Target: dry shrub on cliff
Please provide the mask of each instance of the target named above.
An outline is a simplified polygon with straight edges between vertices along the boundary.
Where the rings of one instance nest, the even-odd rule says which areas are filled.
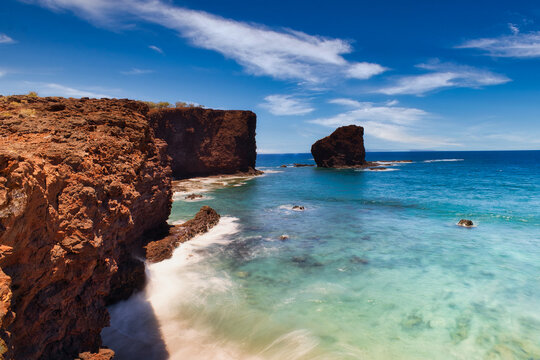
[[[165,101],[159,102],[144,101],[145,104],[151,109],[162,109],[170,107],[172,105],[168,102],[163,102]]]
[[[188,103],[180,101],[175,102],[174,106],[168,102],[163,101],[159,102],[145,101],[143,102],[151,109],[155,109],[176,108],[203,108],[205,107],[201,105],[197,105],[193,103]]]

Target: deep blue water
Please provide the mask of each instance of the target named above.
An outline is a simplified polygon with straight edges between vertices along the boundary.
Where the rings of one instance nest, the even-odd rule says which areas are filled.
[[[414,163],[389,166],[393,171],[369,171],[279,167],[283,164],[314,163],[310,154],[258,155],[258,165],[266,174],[248,181],[232,181],[226,187],[206,193],[204,200],[195,202],[175,201],[171,222],[189,218],[203,205],[212,205],[224,218],[216,229],[178,250],[172,260],[149,267],[152,279],[145,297],[156,310],[172,358],[255,359],[540,359],[540,151],[512,151],[508,152],[411,152],[367,153],[368,160],[410,160]],[[471,219],[477,226],[469,229],[455,226],[461,218]],[[305,211],[291,211],[293,205],[305,206]],[[119,317],[113,311],[113,326]]]

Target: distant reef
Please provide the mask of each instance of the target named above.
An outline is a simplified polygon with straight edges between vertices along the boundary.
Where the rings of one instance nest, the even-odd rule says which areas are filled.
[[[318,167],[331,168],[364,167],[369,165],[365,159],[365,152],[363,136],[365,131],[362,126],[350,125],[337,128],[332,134],[314,143],[311,148],[311,152]]]
[[[145,256],[145,245],[170,235],[171,228],[166,222],[170,213],[172,198],[171,182],[174,176],[181,177],[253,171],[255,166],[255,115],[250,112],[233,112],[196,109],[149,110],[145,103],[130,100],[42,98],[31,96],[0,96],[0,359],[112,359],[113,351],[101,348],[100,331],[109,324],[108,304],[125,298],[144,286],[144,263],[139,259]],[[168,248],[212,227],[219,216],[205,207],[201,212],[212,216],[199,215],[192,228],[173,228],[175,233],[182,232],[182,239],[165,241]]]

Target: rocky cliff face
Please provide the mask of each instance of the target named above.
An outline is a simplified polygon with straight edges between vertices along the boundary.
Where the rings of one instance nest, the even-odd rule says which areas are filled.
[[[0,98],[0,352],[4,358],[29,359],[72,359],[84,351],[97,352],[101,346],[100,330],[109,323],[105,306],[107,299],[117,296],[111,292],[111,283],[129,295],[130,288],[140,286],[141,279],[129,274],[143,264],[132,259],[131,253],[144,245],[143,233],[164,225],[169,215],[171,203],[171,175],[165,142],[155,138],[146,116],[147,106],[135,101],[44,98],[14,96]],[[123,286],[121,281],[127,281],[130,285]]]
[[[363,139],[364,130],[361,126],[350,125],[337,128],[331,135],[317,141],[312,145],[311,152],[318,167],[324,167],[341,168],[346,167],[362,167],[367,165],[365,158],[365,151]]]
[[[256,144],[255,139],[256,115],[249,111],[228,111],[197,108],[172,109],[152,110],[148,115],[156,136],[168,142],[168,151],[172,159],[172,169],[174,177],[181,178],[222,174],[230,174],[242,172],[253,173],[256,161]]]

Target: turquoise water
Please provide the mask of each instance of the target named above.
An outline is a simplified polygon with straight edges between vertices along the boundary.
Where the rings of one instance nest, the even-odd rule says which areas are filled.
[[[456,152],[368,153],[368,160],[414,160],[383,172],[278,167],[293,162],[313,163],[310,154],[258,156],[258,167],[267,172],[264,176],[247,181],[243,186],[231,186],[210,192],[201,202],[175,201],[170,221],[189,219],[203,205],[213,206],[224,218],[214,230],[177,250],[173,259],[149,267],[150,283],[144,295],[112,309],[112,328],[123,334],[124,340],[136,337],[130,329],[144,327],[149,320],[135,311],[133,301],[146,302],[151,305],[170,357],[179,359],[540,359],[540,152]],[[105,343],[119,350],[118,355],[128,354],[117,337],[105,336]],[[477,226],[469,229],[456,226],[460,218],[471,219]],[[291,211],[293,205],[305,206],[305,211]]]

